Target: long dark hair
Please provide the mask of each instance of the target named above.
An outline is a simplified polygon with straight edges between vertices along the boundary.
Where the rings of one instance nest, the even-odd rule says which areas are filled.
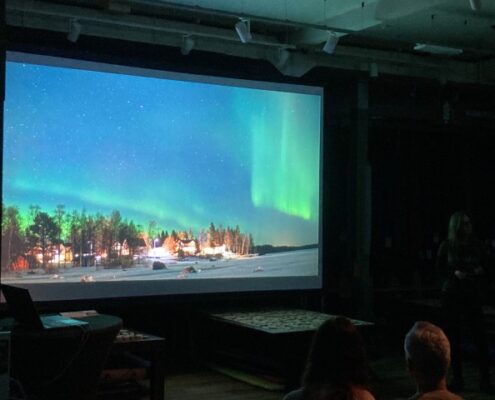
[[[366,353],[362,337],[355,326],[347,318],[341,317],[336,318],[328,320],[322,324],[315,334],[310,350],[302,383],[306,394],[303,398],[314,398],[310,393],[315,394],[322,391],[327,393],[331,391],[334,395],[328,397],[343,399],[350,398],[352,386],[360,386],[366,389],[368,385],[368,365]]]
[[[469,223],[472,223],[468,214],[463,211],[457,211],[450,217],[449,221],[447,242],[448,246],[447,260],[449,265],[457,265],[463,262],[462,257],[463,251],[461,247],[469,246],[470,264],[474,265],[479,264],[480,260],[482,257],[482,252],[481,243],[473,232],[472,227],[469,234],[466,234],[464,230],[464,224],[466,224],[465,218],[469,218]]]
[[[464,237],[462,227],[463,229],[464,219],[465,217],[470,218],[464,211],[457,211],[452,214],[449,220],[448,231],[448,239],[452,244],[456,244],[460,242],[469,238]]]

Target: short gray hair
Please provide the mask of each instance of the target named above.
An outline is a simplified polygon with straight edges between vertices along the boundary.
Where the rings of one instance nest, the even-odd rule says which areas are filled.
[[[442,329],[431,323],[424,321],[417,321],[405,336],[404,344],[405,358],[409,360],[415,371],[423,377],[435,383],[446,377],[450,362],[450,344],[448,339]]]

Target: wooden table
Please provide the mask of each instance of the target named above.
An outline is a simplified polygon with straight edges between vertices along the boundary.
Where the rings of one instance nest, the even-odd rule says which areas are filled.
[[[136,331],[122,330],[129,333],[128,335],[122,334],[117,335],[111,350],[114,354],[126,352],[136,355],[145,359],[150,363],[149,373],[150,385],[150,400],[164,400],[164,385],[165,369],[164,362],[165,342],[164,338]]]

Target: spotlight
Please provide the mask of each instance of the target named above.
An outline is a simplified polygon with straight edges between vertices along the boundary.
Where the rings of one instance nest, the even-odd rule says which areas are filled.
[[[339,38],[335,32],[329,32],[329,36],[322,49],[322,51],[328,54],[333,54],[337,45]]]
[[[195,43],[192,37],[189,36],[191,35],[184,35],[182,38],[181,50],[181,54],[184,55],[188,55],[194,47]]]
[[[246,43],[252,40],[252,36],[250,26],[250,20],[241,18],[235,25],[235,29],[242,43]]]
[[[481,0],[470,0],[470,5],[472,10],[475,11],[479,11],[481,8]]]
[[[67,35],[67,39],[71,42],[75,42],[77,41],[79,37],[81,32],[82,26],[78,20],[74,19],[73,18],[70,22],[69,30]]]

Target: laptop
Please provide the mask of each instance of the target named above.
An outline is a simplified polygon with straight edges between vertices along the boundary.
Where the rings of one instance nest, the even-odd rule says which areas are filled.
[[[54,315],[40,316],[36,309],[33,301],[28,290],[23,288],[2,284],[1,283],[0,288],[7,302],[9,310],[16,321],[20,326],[26,329],[38,330],[51,329],[57,329],[78,326],[88,325],[87,321],[83,321],[58,315]]]

